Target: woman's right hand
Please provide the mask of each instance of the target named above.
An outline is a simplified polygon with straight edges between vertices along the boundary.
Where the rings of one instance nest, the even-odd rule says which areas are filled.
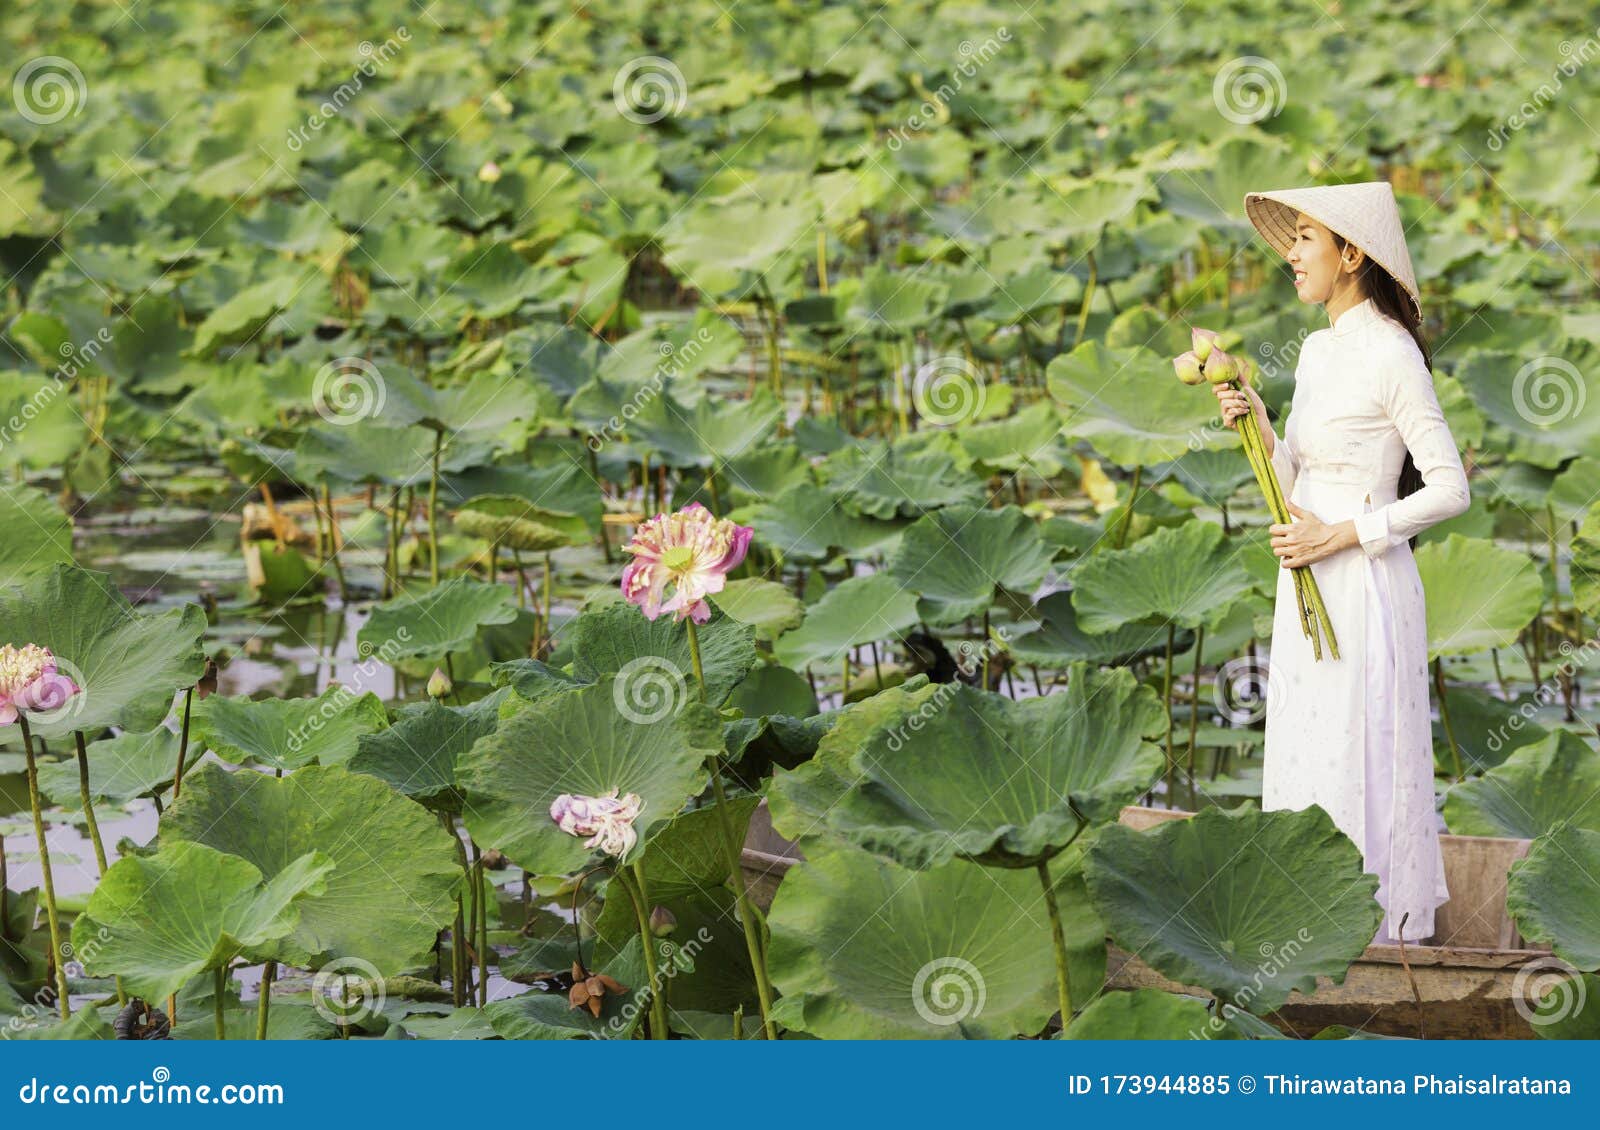
[[[1265,406],[1256,391],[1247,385],[1237,389],[1228,387],[1227,382],[1212,385],[1214,394],[1218,397],[1223,423],[1232,428],[1238,419],[1248,414],[1253,416],[1269,455],[1275,446],[1276,438],[1269,421]]]

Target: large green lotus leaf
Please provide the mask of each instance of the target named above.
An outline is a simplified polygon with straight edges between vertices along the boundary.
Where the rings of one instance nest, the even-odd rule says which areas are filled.
[[[792,487],[765,503],[752,507],[743,521],[755,528],[757,539],[787,560],[824,561],[841,550],[859,558],[887,551],[905,527],[905,521],[884,521],[848,511],[825,492],[809,484]]]
[[[1053,404],[1041,401],[1008,418],[965,427],[957,434],[962,447],[980,465],[1014,473],[1026,469],[1041,478],[1049,479],[1061,473],[1063,451],[1059,439],[1061,428],[1060,421]]]
[[[1600,877],[1600,830],[1565,826],[1535,840],[1526,858],[1512,864],[1507,879],[1507,910],[1526,940],[1550,945],[1555,954],[1586,973],[1600,972]]]
[[[853,647],[873,641],[892,638],[919,622],[916,597],[890,574],[881,572],[862,577],[851,577],[829,591],[807,610],[806,618],[800,627],[779,637],[774,652],[785,665],[802,670],[811,662],[834,662]]]
[[[685,684],[693,691],[693,661],[685,626],[666,614],[651,622],[632,604],[617,600],[585,609],[570,625],[574,655],[573,674],[582,681],[595,682],[620,672],[632,673],[627,688],[637,711],[653,712],[652,697],[664,694],[681,698]],[[696,627],[708,702],[719,707],[755,664],[757,657],[752,628],[724,614]]]
[[[89,767],[90,793],[92,799],[119,804],[163,790],[175,776],[179,735],[163,726],[144,733],[129,732],[88,744],[86,750]],[[38,766],[40,787],[55,802],[70,810],[82,807],[78,760],[74,757],[59,761],[43,763]]]
[[[1514,751],[1503,763],[1479,777],[1458,783],[1449,790],[1443,809],[1446,824],[1452,834],[1533,839],[1567,825],[1600,832],[1600,756],[1591,745],[1570,731],[1558,730]]]
[[[72,525],[66,515],[42,492],[20,483],[0,484],[0,530],[5,532],[0,539],[0,588],[22,583],[31,576],[48,570],[58,564],[70,564],[72,560]]]
[[[849,446],[829,457],[822,466],[826,489],[839,501],[861,514],[882,520],[918,515],[947,505],[981,504],[987,496],[981,480],[959,468],[953,455],[935,448],[907,452],[885,444]]]
[[[729,401],[719,397],[703,396],[691,406],[678,403],[666,390],[642,403],[627,427],[629,438],[653,451],[663,463],[676,467],[703,467],[724,462],[756,449],[773,431],[783,414],[783,406],[773,394],[763,389],[751,398]]]
[[[728,581],[722,591],[709,597],[710,602],[734,620],[752,627],[759,638],[770,639],[801,624],[804,614],[803,604],[785,585],[759,578]]]
[[[1228,1024],[1218,1024],[1214,1033],[1207,1031],[1211,1026],[1211,1010],[1203,1000],[1152,988],[1105,992],[1074,1019],[1061,1038],[1071,1040],[1176,1040],[1202,1038],[1241,1039],[1241,1035]]]
[[[801,237],[807,234],[816,220],[815,208],[798,202],[768,203],[753,197],[734,201],[716,200],[675,212],[657,234],[666,264],[687,284],[709,296],[731,295],[739,296],[758,286],[768,275],[781,278],[786,263],[805,250]]]
[[[537,269],[520,256],[507,242],[491,244],[487,250],[477,247],[467,248],[455,257],[443,273],[441,280],[445,293],[455,304],[480,319],[495,319],[513,313],[523,302],[536,296],[550,283],[553,272]]]
[[[163,842],[155,854],[123,856],[107,870],[72,928],[73,945],[91,975],[119,975],[128,992],[154,1001],[166,998],[199,973],[220,968],[241,955],[258,959],[275,953],[274,943],[293,932],[308,898],[318,897],[325,889],[336,863],[321,851],[308,851],[290,860],[269,878],[250,861],[197,842]]]
[[[239,291],[210,313],[197,328],[191,352],[196,357],[207,357],[221,344],[246,340],[258,332],[276,315],[292,303],[304,283],[298,271],[290,270]]]
[[[1242,206],[1245,194],[1282,181],[1286,164],[1293,162],[1283,142],[1240,134],[1227,137],[1201,165],[1176,168],[1158,175],[1155,181],[1163,209],[1179,217],[1205,224],[1245,243],[1255,234]]]
[[[380,778],[402,793],[435,809],[459,813],[463,804],[456,783],[457,761],[477,740],[497,728],[500,707],[512,691],[505,687],[466,707],[450,707],[433,701],[406,707],[390,728],[359,737],[357,754],[347,763],[350,770]]]
[[[1217,404],[1209,392],[1186,385],[1175,378],[1170,361],[1144,348],[1111,349],[1092,339],[1051,360],[1046,371],[1049,390],[1060,411],[1063,434],[1089,442],[1103,457],[1123,467],[1147,466],[1176,459],[1188,453],[1194,436],[1208,434]]]
[[[1014,505],[995,510],[956,505],[924,516],[905,530],[894,556],[888,561],[888,572],[900,585],[919,596],[918,611],[925,622],[938,626],[958,623],[969,617],[979,617],[991,607],[1000,591],[1031,592],[1048,571],[1055,551],[1041,536],[1037,524]]]
[[[359,737],[381,730],[389,724],[383,702],[372,692],[358,693],[342,686],[331,686],[317,698],[251,700],[248,696],[232,697],[213,695],[192,705],[191,739],[224,761],[238,765],[253,763],[275,769],[292,770],[315,761],[324,765],[343,764],[356,754]]]
[[[87,429],[75,396],[69,394],[69,384],[52,376],[37,377],[16,372],[0,372],[0,421],[6,425],[7,442],[0,446],[0,467],[57,468],[83,450]],[[10,424],[15,419],[20,426]]]
[[[116,1038],[113,1028],[96,1009],[79,1007],[67,1021],[58,1021],[53,1018],[9,1032],[7,1038],[15,1040],[49,1040],[54,1041],[111,1040]]]
[[[729,1013],[742,1004],[748,1015],[758,1015],[759,1000],[742,927],[737,918],[737,899],[729,884],[729,871],[723,837],[722,816],[712,806],[683,813],[657,835],[641,860],[650,904],[667,908],[678,921],[670,940],[684,948],[693,968],[679,968],[669,981],[668,1000],[674,1012],[686,1009]],[[599,942],[594,951],[603,961],[638,935],[637,917],[631,901],[619,884],[612,885],[594,928]],[[741,845],[759,797],[751,795],[729,800],[729,815]]]
[[[1238,548],[1217,524],[1194,519],[1174,527],[1164,527],[1122,550],[1106,550],[1089,555],[1072,571],[1073,599],[1079,629],[1092,633],[1107,632],[1134,621],[1154,616],[1188,629],[1218,624],[1232,604],[1250,593],[1253,579],[1238,558]]]
[[[1415,558],[1426,596],[1426,615],[1430,660],[1442,655],[1468,653],[1512,645],[1524,627],[1538,614],[1544,592],[1538,569],[1525,553],[1496,545],[1491,541],[1451,534],[1442,541],[1419,545]]]
[[[485,438],[513,434],[517,424],[530,424],[545,415],[553,415],[559,410],[554,397],[535,383],[520,375],[477,374],[466,383],[428,390],[430,394],[420,420],[429,426],[446,432],[473,438]]]
[[[322,851],[338,864],[323,893],[303,902],[299,924],[285,941],[285,956],[296,964],[319,966],[338,957],[361,957],[389,976],[423,965],[439,930],[453,918],[456,892],[463,878],[455,845],[434,816],[381,781],[339,767],[307,766],[281,778],[209,764],[184,779],[182,795],[161,817],[161,837],[201,842],[248,860],[269,876],[276,876],[306,851]]]
[[[47,646],[56,656],[58,668],[81,688],[60,711],[40,716],[33,727],[36,734],[47,739],[63,738],[76,729],[91,733],[113,725],[135,730],[151,730],[167,715],[175,690],[193,686],[204,672],[205,655],[200,642],[206,627],[205,615],[197,604],[145,616],[136,612],[106,574],[60,565],[11,589],[0,589],[0,644]]]
[[[645,848],[654,829],[665,825],[706,782],[705,762],[722,751],[722,733],[714,710],[686,697],[656,698],[647,713],[631,695],[629,681],[643,676],[622,674],[527,705],[500,722],[496,731],[478,740],[457,762],[457,782],[466,794],[465,821],[476,843],[501,850],[521,868],[543,875],[577,872],[593,854],[582,838],[562,832],[548,814],[551,803],[561,794],[599,796],[618,789],[619,795],[638,794],[642,800],[633,858]]]
[[[1125,669],[1100,671],[1081,663],[1071,668],[1065,692],[1017,701],[959,683],[945,684],[916,715],[864,734],[852,762],[859,778],[825,817],[830,830],[867,849],[891,856],[909,867],[928,867],[958,855],[1013,867],[1052,856],[1088,824],[1109,820],[1151,786],[1165,765],[1162,750],[1150,740],[1165,732],[1165,717],[1158,695]]]
[[[1600,617],[1600,505],[1589,511],[1571,542],[1570,574],[1573,600],[1576,606],[1592,617]]]
[[[862,274],[861,283],[846,313],[847,322],[858,331],[885,339],[902,338],[927,325],[941,312],[948,294],[948,284],[911,272],[887,270],[881,263],[874,263]]]
[[[1600,457],[1600,418],[1584,405],[1600,403],[1600,351],[1591,343],[1568,338],[1556,353],[1533,357],[1495,351],[1471,351],[1457,367],[1455,375],[1488,420],[1518,437],[1517,455],[1541,466],[1554,467],[1572,454]]]
[[[1363,870],[1361,853],[1320,805],[1295,811],[1209,808],[1188,819],[1168,821],[1143,833],[1115,822],[1097,830],[1086,852],[1085,873],[1090,897],[1117,943],[1175,981],[1207,989],[1242,1010],[1265,1016],[1282,1005],[1294,989],[1311,994],[1321,974],[1339,983],[1370,942],[1384,913],[1375,896],[1379,878]]]
[[[1006,1038],[1040,1032],[1057,1009],[1050,919],[1038,878],[1031,870],[994,870],[958,860],[927,871],[913,871],[843,845],[814,853],[787,873],[769,913],[769,970],[775,986],[783,993],[787,1024],[824,1039],[927,1039]]]
[[[875,734],[905,724],[914,713],[927,713],[936,693],[949,684],[932,684],[925,675],[916,675],[900,686],[892,686],[824,717],[833,718],[832,726],[820,737],[813,757],[790,771],[775,771],[768,797],[774,830],[786,838],[798,843],[829,835],[828,816],[852,788],[865,779],[855,762],[857,751]]]
[[[518,619],[512,586],[484,583],[457,576],[431,589],[407,593],[375,606],[356,636],[362,656],[376,655],[387,661],[422,658],[439,661],[452,652],[460,652],[474,644],[481,626],[506,625]]]
[[[1019,663],[1060,671],[1076,661],[1087,661],[1096,666],[1125,666],[1138,658],[1164,651],[1165,631],[1151,631],[1150,625],[1134,621],[1102,634],[1087,634],[1078,624],[1071,591],[1058,591],[1043,598],[1034,607],[1034,614],[1043,620],[1038,628],[1015,636],[1007,642],[1007,650]],[[1193,639],[1193,633],[1184,629],[1175,634],[1175,647],[1186,651]]]
[[[509,549],[535,553],[547,552],[560,547],[587,542],[592,536],[586,522],[578,515],[541,508],[520,497],[511,495],[483,495],[467,500],[453,516],[454,526],[463,533]]]
[[[607,974],[625,988],[626,993],[602,998],[601,1016],[595,1017],[585,1008],[572,1007],[565,992],[544,992],[536,990],[491,1003],[482,1013],[502,1039],[523,1040],[594,1039],[628,1039],[649,1011],[645,992],[650,982],[642,950],[642,943],[637,933],[621,952],[605,963],[590,958],[586,965],[590,972]]]
[[[434,435],[424,428],[387,426],[366,418],[348,426],[319,426],[310,428],[301,436],[294,453],[297,469],[304,475],[326,476],[346,483],[371,483],[397,487],[412,486],[429,481]]]

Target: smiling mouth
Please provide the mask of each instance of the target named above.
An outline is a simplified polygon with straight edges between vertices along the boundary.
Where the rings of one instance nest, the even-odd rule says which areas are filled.
[[[1303,284],[1306,280],[1306,272],[1297,270],[1294,273],[1294,283],[1297,287]]]

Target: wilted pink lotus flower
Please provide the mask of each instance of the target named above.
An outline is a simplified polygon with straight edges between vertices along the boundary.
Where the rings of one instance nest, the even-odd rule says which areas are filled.
[[[0,646],[0,726],[16,723],[20,711],[39,712],[56,710],[81,689],[69,678],[57,673],[56,660],[49,649],[30,644],[19,649],[9,644]]]
[[[711,609],[704,596],[723,590],[727,573],[744,560],[754,530],[714,516],[700,503],[692,503],[675,513],[659,515],[641,524],[625,549],[636,558],[624,570],[620,583],[624,598],[640,607],[648,619],[654,620],[663,612],[674,612],[678,622],[690,616],[696,624],[708,621]],[[670,599],[662,600],[669,582],[674,587]]]
[[[637,834],[632,825],[642,809],[642,800],[638,794],[630,793],[618,800],[616,789],[597,797],[561,793],[551,805],[549,814],[562,831],[575,836],[590,836],[584,846],[591,848],[598,846],[606,853],[619,857],[624,856],[637,842]]]

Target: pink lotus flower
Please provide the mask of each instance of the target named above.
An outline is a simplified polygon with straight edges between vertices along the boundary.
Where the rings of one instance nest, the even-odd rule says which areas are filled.
[[[620,585],[625,598],[640,607],[648,619],[654,620],[663,612],[674,612],[678,622],[691,616],[695,623],[705,623],[711,614],[706,595],[722,591],[728,573],[744,560],[754,529],[714,517],[700,503],[692,503],[675,513],[659,515],[641,524],[625,549],[636,558],[624,570]],[[672,585],[672,595],[663,601],[668,584]]]
[[[1205,362],[1213,347],[1217,346],[1221,338],[1219,333],[1197,327],[1191,327],[1192,350],[1199,361]]]
[[[604,852],[619,857],[624,856],[637,843],[637,833],[632,825],[642,809],[642,800],[638,794],[630,793],[618,800],[616,789],[597,797],[561,793],[550,806],[550,815],[562,831],[575,836],[588,836],[584,846],[589,848],[600,847]]]
[[[1173,359],[1175,370],[1180,380],[1187,385],[1196,385],[1202,383],[1205,379],[1202,370],[1202,365],[1195,352],[1189,351],[1178,356]]]
[[[16,723],[20,711],[43,712],[56,710],[81,689],[71,679],[58,673],[55,657],[49,649],[32,644],[19,648],[7,644],[0,647],[0,726]]]

